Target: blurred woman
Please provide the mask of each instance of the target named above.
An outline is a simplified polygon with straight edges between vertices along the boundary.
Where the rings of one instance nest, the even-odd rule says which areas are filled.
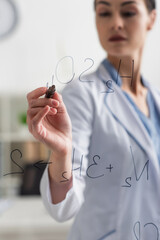
[[[46,93],[47,88],[38,88],[27,95],[29,105],[27,122],[30,130],[34,137],[48,146],[51,150],[50,162],[43,175],[41,182],[41,192],[44,203],[50,215],[58,221],[65,221],[75,216],[75,219],[67,240],[122,240],[159,239],[160,221],[160,114],[160,92],[144,79],[141,72],[142,55],[147,34],[153,27],[156,17],[155,0],[96,0],[94,4],[96,16],[96,24],[100,42],[106,52],[107,56],[100,64],[96,71],[72,82],[64,90],[62,96],[56,92],[51,99],[39,98]]]

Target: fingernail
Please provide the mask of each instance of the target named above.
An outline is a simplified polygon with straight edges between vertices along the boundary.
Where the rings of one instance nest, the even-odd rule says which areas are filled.
[[[52,105],[54,106],[58,106],[59,104],[60,103],[54,100],[52,100]]]

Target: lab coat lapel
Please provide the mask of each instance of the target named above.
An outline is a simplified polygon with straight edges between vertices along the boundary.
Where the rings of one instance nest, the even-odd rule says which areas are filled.
[[[144,85],[149,89],[151,93],[157,108],[159,115],[160,117],[160,92],[155,89],[155,87],[151,86],[151,84],[144,80],[143,81]]]
[[[121,90],[113,83],[114,89],[114,93],[112,94],[107,94],[105,97],[105,104],[114,117],[125,129],[128,133],[141,147],[144,151],[148,152],[148,148],[150,148],[152,144],[147,132],[137,114],[129,102],[126,98]]]
[[[129,102],[126,98],[120,87],[112,80],[112,86],[109,87],[115,91],[111,93],[106,93],[105,97],[104,98],[104,102],[106,107],[110,112],[118,123],[120,124],[141,148],[141,149],[145,151],[150,159],[152,158],[157,159],[153,144],[143,124],[139,118],[137,114]],[[111,79],[111,77],[103,66],[104,65],[101,65],[98,71],[98,75],[99,77],[103,82]]]

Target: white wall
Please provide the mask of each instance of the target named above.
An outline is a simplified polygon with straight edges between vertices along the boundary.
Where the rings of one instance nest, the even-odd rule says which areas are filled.
[[[47,81],[51,82],[51,78],[55,71],[56,63],[64,56],[69,55],[74,58],[75,72],[78,76],[89,64],[83,60],[88,57],[94,59],[96,65],[91,69],[93,70],[104,57],[105,55],[99,44],[99,43],[96,33],[94,21],[93,0],[60,0],[14,0],[17,6],[19,13],[19,23],[15,31],[7,38],[0,41],[0,93],[25,93],[39,86],[45,86]],[[160,69],[159,65],[160,55],[160,30],[160,17],[159,15],[156,24],[149,36],[145,51],[142,71],[147,78],[148,79],[160,87]],[[71,75],[71,65],[69,59],[60,67],[63,68],[62,79],[69,79]],[[59,88],[63,87],[63,84],[58,84]],[[157,9],[160,9],[159,4]]]

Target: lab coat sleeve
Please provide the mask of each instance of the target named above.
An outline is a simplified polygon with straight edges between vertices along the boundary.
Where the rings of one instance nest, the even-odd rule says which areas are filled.
[[[63,90],[62,95],[63,99],[72,123],[72,137],[73,141],[72,152],[72,166],[73,184],[72,188],[68,191],[64,200],[57,204],[53,204],[51,200],[51,196],[49,184],[48,168],[46,168],[42,177],[40,185],[40,190],[43,201],[46,208],[51,216],[56,220],[60,222],[66,221],[76,215],[82,204],[84,200],[85,179],[88,162],[88,157],[90,141],[91,136],[92,132],[94,109],[94,100],[93,100],[89,83],[75,82],[72,84],[68,84],[68,86]]]

